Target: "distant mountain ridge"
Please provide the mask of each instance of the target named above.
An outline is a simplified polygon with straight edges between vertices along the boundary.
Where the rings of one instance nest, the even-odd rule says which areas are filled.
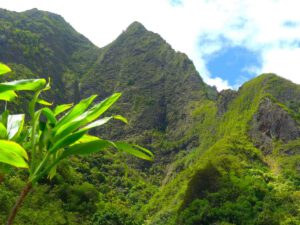
[[[144,162],[125,156],[108,153],[89,159],[75,159],[71,163],[75,169],[71,169],[65,165],[61,167],[57,180],[45,184],[38,193],[52,193],[52,198],[45,204],[45,209],[37,208],[42,197],[30,204],[25,205],[24,213],[20,215],[19,224],[33,224],[35,217],[29,218],[26,212],[35,209],[43,215],[53,211],[51,204],[56,206],[54,212],[64,212],[66,216],[47,217],[44,224],[159,224],[163,225],[172,224],[192,225],[197,224],[258,224],[263,225],[276,224],[300,224],[299,202],[300,197],[300,86],[273,74],[263,74],[247,82],[237,91],[229,90],[218,92],[215,88],[205,84],[192,62],[185,54],[174,51],[170,45],[157,34],[147,30],[140,22],[134,22],[112,43],[102,48],[98,48],[82,35],[77,32],[59,15],[34,9],[19,13],[0,9],[0,61],[9,64],[14,72],[11,78],[36,76],[51,77],[53,84],[53,90],[49,98],[56,103],[77,101],[92,94],[98,94],[100,99],[108,96],[114,92],[122,92],[123,96],[111,112],[123,115],[129,119],[129,126],[124,126],[117,122],[110,126],[94,132],[100,136],[115,139],[123,139],[139,143],[152,150],[156,157],[153,163]],[[0,196],[4,208],[0,218],[5,217],[5,206],[10,204],[5,195],[15,196],[9,180]],[[21,175],[16,178],[22,183]]]
[[[42,11],[35,9],[29,10],[22,13],[12,12],[0,8],[0,20],[2,25],[0,29],[0,41],[1,45],[0,52],[0,61],[7,63],[12,63],[22,65],[28,68],[34,73],[47,78],[52,78],[54,84],[55,92],[52,96],[59,102],[67,100],[66,95],[60,92],[66,85],[66,80],[70,80],[71,77],[74,80],[87,70],[92,62],[96,59],[99,49],[95,46],[86,38],[82,35],[78,33],[60,16],[55,14]],[[69,93],[70,97],[74,94]]]

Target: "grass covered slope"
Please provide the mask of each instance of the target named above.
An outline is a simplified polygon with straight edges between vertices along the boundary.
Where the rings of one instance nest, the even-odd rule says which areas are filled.
[[[298,121],[292,116],[298,113],[287,104],[300,94],[298,86],[275,75],[264,74],[244,84],[228,104],[228,108],[222,115],[218,115],[219,107],[225,105],[218,102],[209,103],[209,107],[202,107],[196,116],[201,116],[201,121],[197,124],[200,137],[205,133],[212,138],[205,138],[204,143],[190,153],[171,164],[173,170],[167,183],[161,187],[159,192],[155,194],[145,209],[149,224],[298,224],[300,220],[299,204],[300,200],[299,189],[300,174],[299,167],[299,133],[294,137],[289,133],[299,129]],[[268,112],[264,112],[265,117],[255,134],[261,132],[269,136],[272,149],[265,150],[253,134],[261,109],[265,107],[268,101],[275,105]],[[279,114],[288,121],[292,119],[293,123],[282,123],[282,118],[275,120],[266,118]],[[281,130],[288,132],[284,136],[280,135]],[[276,89],[281,90],[280,94]]]

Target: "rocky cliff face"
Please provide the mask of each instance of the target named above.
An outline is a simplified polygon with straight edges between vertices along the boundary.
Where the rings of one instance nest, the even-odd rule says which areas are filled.
[[[298,139],[300,136],[300,128],[298,123],[293,119],[291,115],[281,107],[267,98],[261,102],[258,112],[254,116],[251,126],[250,135],[253,139],[257,147],[258,147],[266,154],[271,153],[274,148],[273,143],[274,140],[279,140],[284,143],[288,143],[290,141]]]
[[[237,93],[236,91],[232,90],[224,90],[219,93],[217,104],[218,102],[218,115],[223,115],[228,109],[228,107],[231,101],[236,97]]]

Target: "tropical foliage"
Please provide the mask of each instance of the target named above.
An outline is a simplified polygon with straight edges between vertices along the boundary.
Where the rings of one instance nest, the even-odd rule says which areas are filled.
[[[26,185],[10,215],[8,224],[12,224],[17,211],[25,196],[32,186],[45,176],[48,176],[51,180],[56,173],[57,165],[64,159],[74,155],[86,155],[100,151],[109,148],[115,148],[147,160],[152,160],[153,154],[148,150],[137,145],[133,145],[123,142],[114,142],[106,140],[87,134],[90,129],[103,125],[113,118],[128,123],[124,117],[118,115],[97,119],[118,100],[121,94],[117,93],[98,103],[89,108],[97,96],[95,95],[81,101],[74,106],[72,104],[58,105],[52,110],[47,107],[43,107],[35,112],[36,103],[46,106],[51,106],[52,104],[44,100],[39,98],[41,93],[50,89],[50,83],[46,84],[46,80],[42,79],[34,79],[32,80],[19,80],[11,82],[5,82],[0,84],[1,100],[11,101],[17,96],[15,91],[34,91],[34,95],[29,105],[29,109],[31,120],[30,125],[24,127],[25,119],[25,114],[10,115],[7,109],[2,113],[0,127],[1,128],[0,153],[0,162],[10,166],[29,169],[29,177]],[[0,75],[10,72],[10,68],[3,64],[0,64]],[[27,151],[31,157],[29,162]],[[46,120],[41,120],[42,114]],[[67,111],[63,116],[60,115]]]

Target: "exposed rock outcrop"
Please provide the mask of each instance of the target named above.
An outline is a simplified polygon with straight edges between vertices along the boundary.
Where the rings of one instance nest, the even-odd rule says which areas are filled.
[[[280,140],[285,143],[289,141],[294,140],[300,137],[300,131],[299,124],[282,108],[277,104],[273,102],[268,98],[265,98],[260,104],[258,112],[254,116],[253,120],[251,123],[250,135],[254,142],[256,146],[260,148],[265,154],[271,153],[273,149],[273,140]]]
[[[228,107],[231,101],[237,96],[237,92],[233,90],[227,89],[229,90],[224,90],[219,93],[219,95],[217,103],[218,109],[218,113],[216,113],[220,116],[224,114],[228,109]]]

